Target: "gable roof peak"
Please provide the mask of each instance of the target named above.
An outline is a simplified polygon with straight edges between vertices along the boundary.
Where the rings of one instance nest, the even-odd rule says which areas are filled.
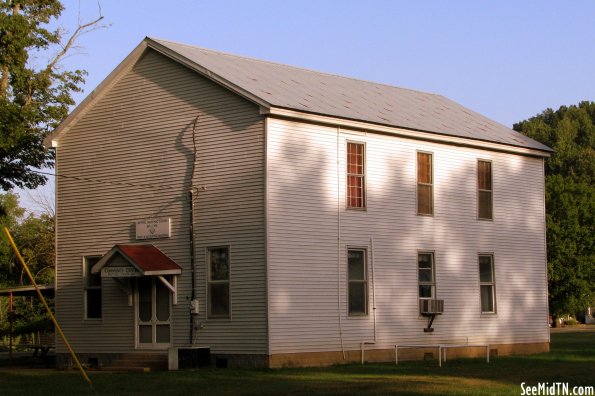
[[[162,39],[146,37],[133,51],[56,129],[46,142],[51,140],[53,145],[57,145],[57,139],[85,112],[85,108],[95,101],[101,92],[106,91],[127,71],[138,61],[147,49],[152,49],[256,104],[266,112],[273,114],[275,110],[292,111],[296,114],[320,116],[336,120],[354,121],[372,127],[377,126],[395,128],[428,134],[428,140],[437,135],[454,140],[467,139],[478,141],[472,145],[480,146],[485,142],[527,150],[537,150],[536,155],[547,157],[552,150],[548,147],[482,115],[475,112],[439,94],[428,93],[332,74],[226,53]]]
[[[437,93],[420,91],[410,88],[402,87],[384,83],[380,83],[373,81],[360,78],[347,76],[339,74],[310,69],[304,67],[292,65],[285,63],[260,59],[248,56],[234,54],[226,52],[207,48],[174,41],[170,40],[151,37],[146,36],[146,40],[150,42],[159,43],[163,45],[173,45],[185,47],[194,50],[198,50],[217,55],[224,56],[236,59],[241,59],[252,62],[256,62],[265,64],[298,70],[332,78],[344,79],[352,81],[358,81],[365,84],[380,85],[391,87],[395,89],[404,90],[427,95],[443,96]]]
[[[301,68],[226,53],[160,39],[147,38],[151,47],[164,52],[181,61],[196,67],[199,71],[237,93],[266,108],[277,108],[364,122],[411,130],[483,141],[549,152],[549,148],[501,124],[475,112],[441,95],[423,92]]]

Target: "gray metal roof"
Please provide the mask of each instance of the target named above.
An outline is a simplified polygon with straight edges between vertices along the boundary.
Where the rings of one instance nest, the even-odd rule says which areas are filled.
[[[265,61],[228,54],[183,44],[157,39],[146,39],[149,43],[153,42],[166,48],[219,78],[272,106],[305,112],[368,122],[390,126],[491,142],[552,152],[550,148],[511,129],[462,106],[451,100],[442,96],[329,74]]]

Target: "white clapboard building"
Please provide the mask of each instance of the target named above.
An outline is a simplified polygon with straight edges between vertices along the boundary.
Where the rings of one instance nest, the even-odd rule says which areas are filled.
[[[552,153],[549,148],[441,96],[222,53],[168,41],[146,38],[48,138],[57,153],[57,215],[56,316],[82,361],[106,367],[131,358],[165,359],[179,348],[207,351],[218,364],[277,367],[331,364],[361,360],[385,361],[394,359],[395,345],[428,347],[400,351],[403,358],[420,358],[440,345],[460,345],[449,354],[476,356],[489,351],[500,354],[539,352],[549,350],[544,199],[544,160]],[[57,339],[58,363],[70,362],[65,346]]]

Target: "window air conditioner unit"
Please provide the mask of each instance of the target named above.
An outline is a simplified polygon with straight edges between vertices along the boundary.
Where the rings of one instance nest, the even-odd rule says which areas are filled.
[[[444,310],[444,300],[422,299],[420,302],[420,310],[421,314],[428,315],[435,315],[442,314]]]

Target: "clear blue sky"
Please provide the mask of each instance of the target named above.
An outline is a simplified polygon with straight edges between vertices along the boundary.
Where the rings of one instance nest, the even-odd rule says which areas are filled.
[[[80,68],[88,71],[85,93],[77,98],[77,103],[94,89],[145,36],[161,38],[231,53],[418,90],[442,94],[509,127],[546,109],[595,99],[595,0],[554,1],[550,0],[473,0],[313,1],[301,0],[264,1],[138,0],[100,0],[107,27],[81,36],[77,53],[62,62],[65,69]],[[92,20],[97,14],[97,2],[93,0],[63,0],[66,9],[59,23],[71,31],[75,28],[79,9],[82,21]],[[25,194],[21,194],[23,203],[32,207]]]

